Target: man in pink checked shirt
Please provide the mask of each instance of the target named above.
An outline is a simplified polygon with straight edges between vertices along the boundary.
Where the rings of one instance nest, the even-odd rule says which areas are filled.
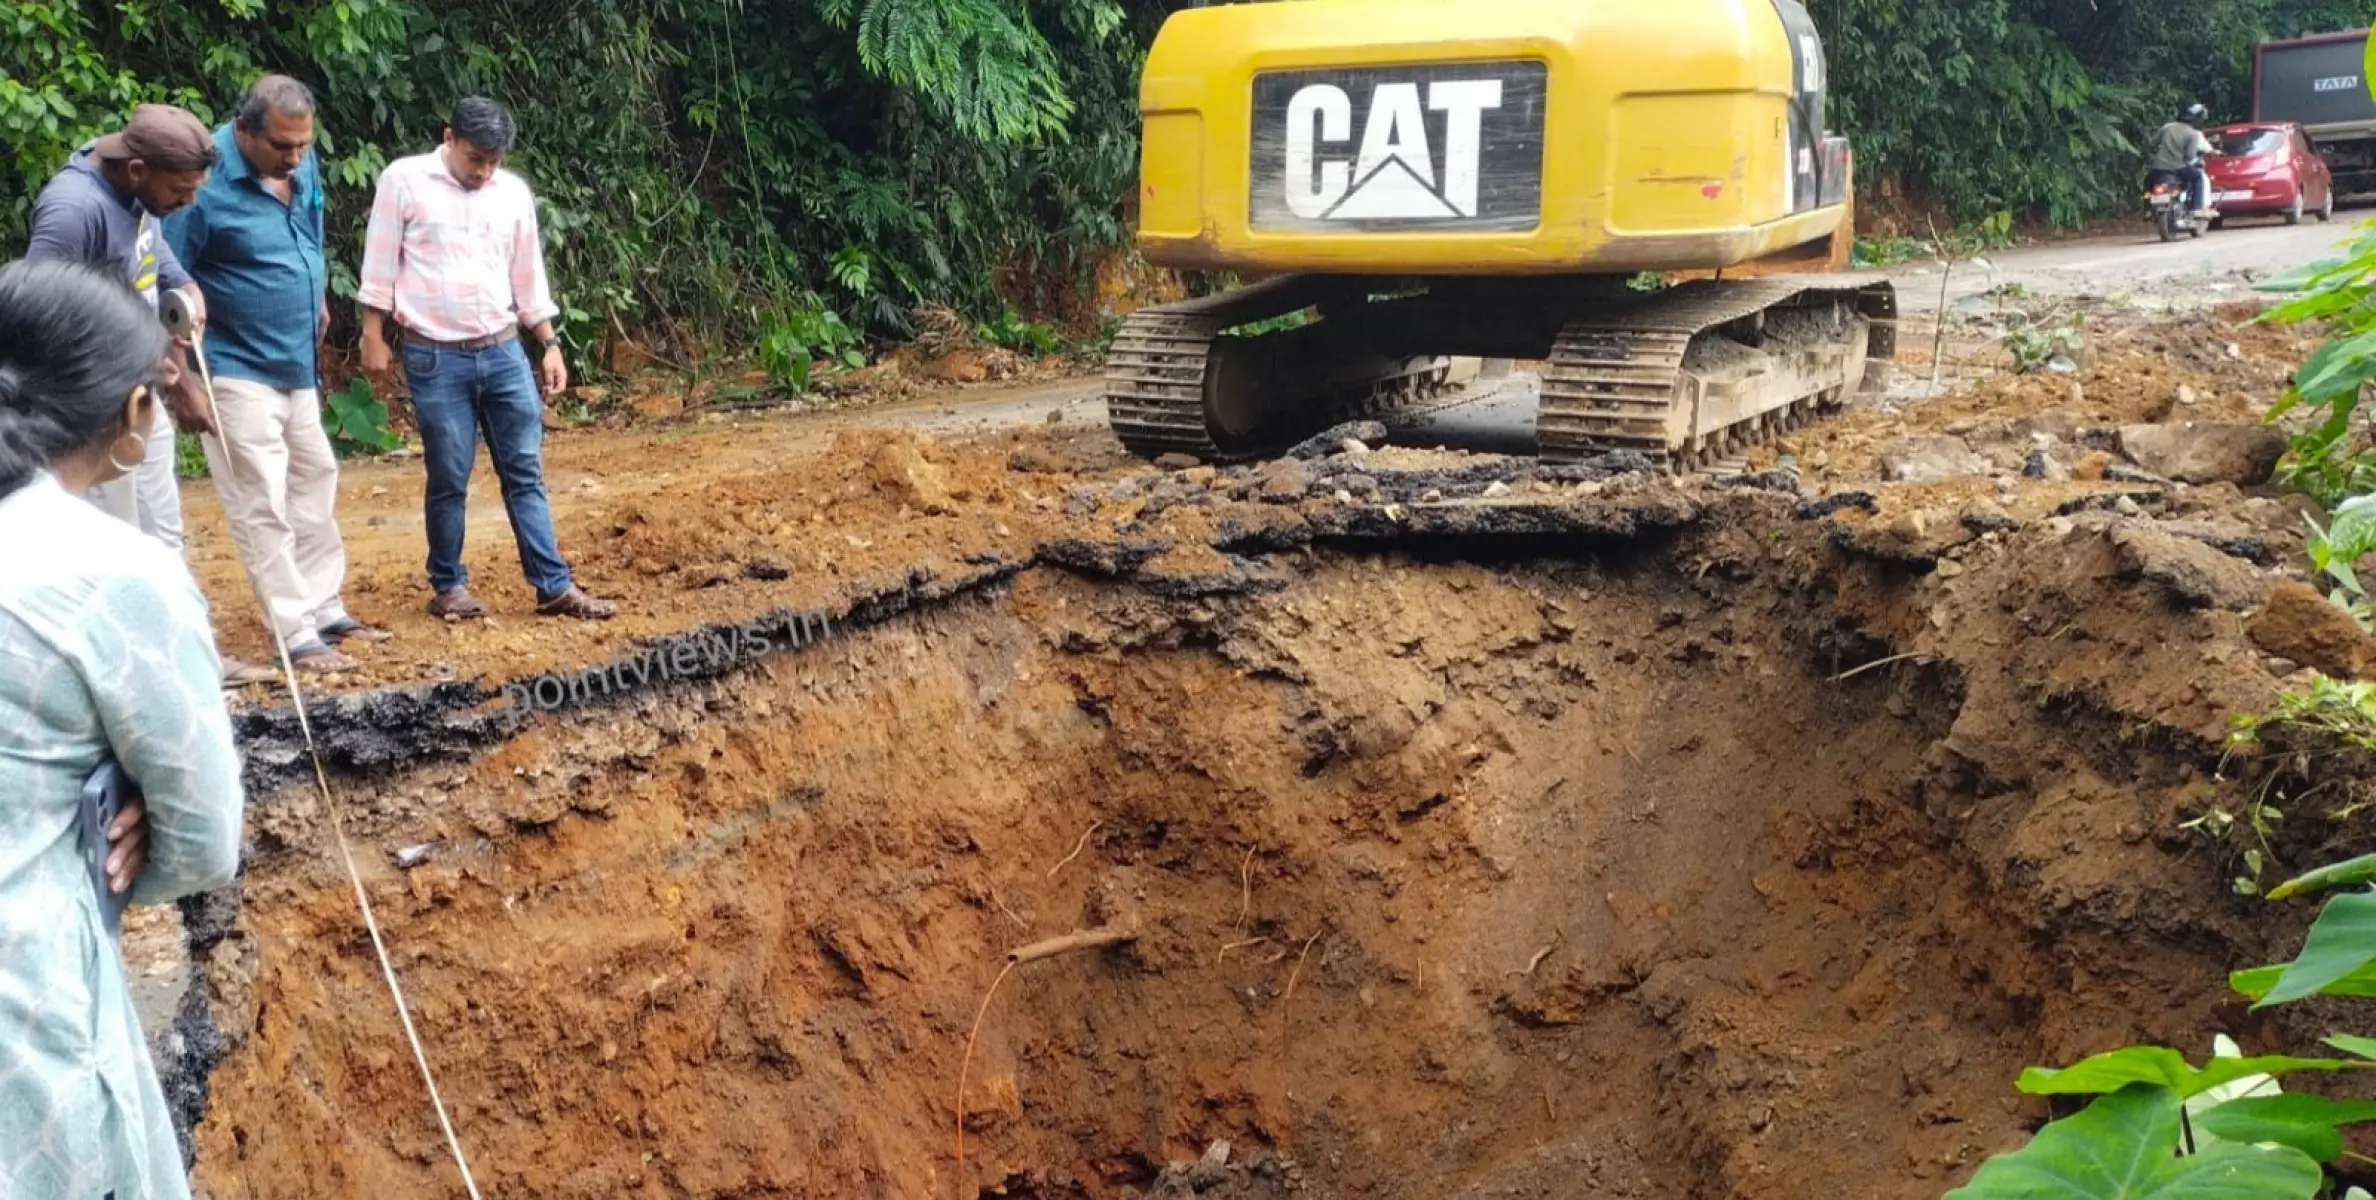
[[[558,548],[541,468],[542,398],[564,390],[568,374],[552,320],[560,312],[549,295],[533,194],[524,180],[500,166],[516,135],[511,116],[492,100],[470,96],[457,103],[440,148],[390,163],[378,180],[359,283],[363,370],[385,386],[395,372],[387,325],[397,327],[403,368],[426,453],[425,511],[432,614],[450,620],[484,618],[488,610],[469,593],[462,558],[468,484],[475,465],[477,436],[484,432],[525,576],[534,587],[538,613],[600,620],[615,616],[616,605],[590,596],[577,586]],[[541,368],[533,368],[519,336],[523,326],[532,330],[541,345]]]

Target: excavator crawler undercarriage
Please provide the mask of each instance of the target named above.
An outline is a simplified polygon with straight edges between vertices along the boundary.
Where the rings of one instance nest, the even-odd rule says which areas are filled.
[[[1693,281],[1646,293],[1606,276],[1550,279],[1441,278],[1419,281],[1336,275],[1288,275],[1224,294],[1140,310],[1117,333],[1107,365],[1106,394],[1112,426],[1130,451],[1148,457],[1177,452],[1216,462],[1266,456],[1337,422],[1369,416],[1390,421],[1467,383],[1480,359],[1541,361],[1536,436],[1542,457],[1563,462],[1622,448],[1685,471],[1737,454],[1838,406],[1854,391],[1885,386],[1895,347],[1896,294],[1884,279],[1827,273],[1819,276]]]

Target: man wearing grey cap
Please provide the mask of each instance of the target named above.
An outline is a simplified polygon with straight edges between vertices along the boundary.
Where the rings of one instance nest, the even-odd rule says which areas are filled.
[[[220,157],[211,132],[193,113],[170,105],[142,104],[121,131],[96,139],[77,150],[34,199],[27,259],[64,259],[119,268],[130,286],[156,307],[160,288],[183,292],[202,323],[205,299],[164,238],[160,218],[191,203]],[[145,440],[141,463],[121,480],[101,486],[91,499],[179,553],[184,539],[177,479],[175,425],[192,432],[212,432],[202,395],[186,364],[188,340],[178,338],[165,365],[165,408]],[[226,682],[256,682],[276,677],[267,669],[226,658]]]

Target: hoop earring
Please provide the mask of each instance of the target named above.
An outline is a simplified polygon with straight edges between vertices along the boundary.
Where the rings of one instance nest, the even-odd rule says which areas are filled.
[[[127,432],[123,437],[132,437],[141,446],[134,456],[135,462],[129,465],[119,462],[116,456],[116,443],[110,443],[109,464],[121,473],[130,474],[137,472],[145,456],[147,436],[136,432]],[[117,442],[121,441],[122,437],[118,437]]]

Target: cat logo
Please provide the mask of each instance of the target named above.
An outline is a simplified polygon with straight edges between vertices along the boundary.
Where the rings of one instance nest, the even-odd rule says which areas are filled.
[[[1477,216],[1483,113],[1501,106],[1503,86],[1499,79],[1435,81],[1423,90],[1417,83],[1384,83],[1371,91],[1358,153],[1350,159],[1322,159],[1322,147],[1350,146],[1354,105],[1346,90],[1333,84],[1315,84],[1296,91],[1287,108],[1285,176],[1288,208],[1298,217],[1317,220],[1440,220]],[[1425,112],[1445,113],[1440,174]]]
[[[1328,232],[1410,229],[1526,229],[1538,220],[1547,71],[1538,61],[1294,70],[1256,76],[1249,198],[1256,226]]]

